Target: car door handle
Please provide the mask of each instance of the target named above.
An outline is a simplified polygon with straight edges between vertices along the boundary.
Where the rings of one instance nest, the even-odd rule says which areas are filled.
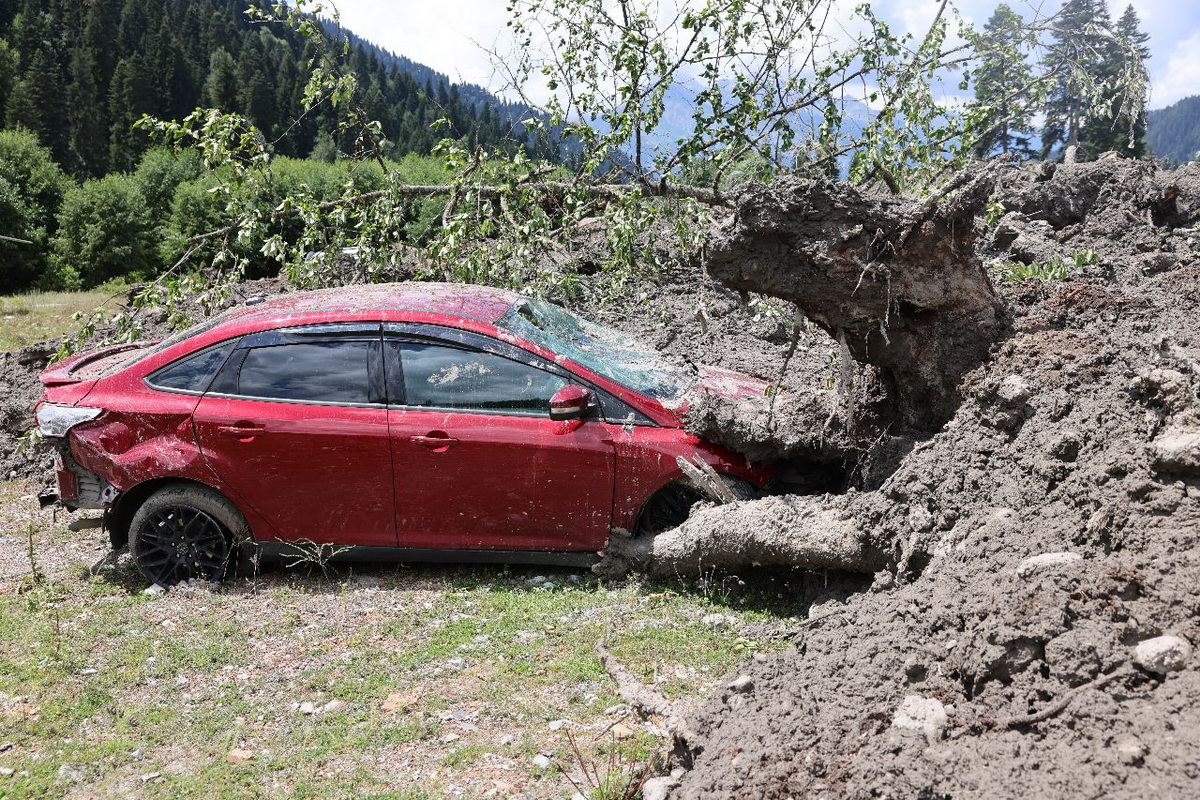
[[[223,434],[240,438],[248,438],[256,436],[266,432],[263,426],[250,423],[239,423],[234,425],[222,426],[218,426],[217,430]]]
[[[444,449],[459,443],[459,439],[446,436],[420,435],[409,436],[410,441],[417,445],[433,449]]]

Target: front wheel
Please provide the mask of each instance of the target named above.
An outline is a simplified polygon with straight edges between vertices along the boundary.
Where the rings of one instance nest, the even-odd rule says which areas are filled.
[[[192,485],[174,485],[158,490],[145,501],[133,516],[129,530],[129,544],[132,557],[140,572],[153,583],[166,587],[188,580],[218,581],[225,577],[236,560],[236,542],[249,540],[248,526],[241,514],[227,498],[207,487]]]
[[[671,484],[658,491],[647,501],[638,518],[635,536],[655,535],[679,526],[687,519],[694,505],[708,497],[684,479]],[[739,500],[755,499],[760,496],[758,490],[746,480],[727,475],[721,476]]]

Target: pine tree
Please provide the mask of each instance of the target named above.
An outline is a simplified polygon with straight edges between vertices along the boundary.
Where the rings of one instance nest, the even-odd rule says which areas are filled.
[[[1105,64],[1109,62],[1109,48],[1105,45],[1111,38],[1104,35],[1104,30],[1111,26],[1104,0],[1068,0],[1057,17],[1053,34],[1055,49],[1065,56],[1076,67],[1062,73],[1049,93],[1046,104],[1046,119],[1042,132],[1042,157],[1047,158],[1058,148],[1085,147],[1088,143],[1083,140],[1084,127],[1089,118],[1089,111],[1096,98],[1088,98],[1088,78],[1102,75]]]
[[[1115,150],[1125,156],[1139,158],[1147,154],[1148,147],[1146,140],[1147,121],[1144,95],[1140,97],[1125,96],[1118,109],[1115,124]],[[1132,60],[1123,64],[1124,69],[1132,75],[1135,80],[1148,81],[1148,73],[1144,63],[1150,58],[1150,49],[1146,46],[1150,37],[1140,29],[1140,21],[1133,6],[1129,4],[1117,24],[1116,31],[1118,39],[1126,46],[1125,56],[1132,55]]]
[[[985,26],[983,56],[975,87],[975,104],[983,116],[981,126],[984,130],[975,148],[976,154],[983,159],[993,155],[1014,153],[1026,158],[1033,157],[1031,115],[1024,101],[1026,89],[1032,78],[1032,70],[1025,59],[1021,29],[1025,21],[1006,4],[1000,4]]]

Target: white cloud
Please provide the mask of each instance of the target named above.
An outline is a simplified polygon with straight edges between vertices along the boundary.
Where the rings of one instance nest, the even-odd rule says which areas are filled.
[[[499,77],[495,76],[486,49],[507,48],[509,40],[505,3],[501,0],[443,0],[433,3],[399,2],[392,0],[335,0],[344,27],[380,46],[449,75],[453,80],[478,84],[494,89]]]
[[[1161,75],[1152,81],[1152,107],[1160,107],[1169,105],[1186,96],[1200,94],[1200,31],[1180,42],[1174,48]]]

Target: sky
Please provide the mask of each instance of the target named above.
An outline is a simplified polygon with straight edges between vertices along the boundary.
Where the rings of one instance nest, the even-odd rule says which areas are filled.
[[[454,80],[477,84],[493,90],[503,89],[504,79],[493,70],[486,49],[506,52],[511,48],[507,26],[506,0],[441,0],[432,3],[407,0],[335,0],[344,27],[389,50],[447,74]],[[1151,109],[1166,107],[1184,97],[1200,93],[1200,3],[1196,0],[1131,0],[1145,31],[1150,37]],[[876,0],[871,4],[877,16],[905,29],[923,33],[939,4],[939,0]],[[978,27],[983,27],[999,0],[955,0],[960,12]],[[1008,0],[1009,5],[1027,19],[1039,13],[1044,17],[1060,8],[1061,0]],[[1108,0],[1113,20],[1119,17],[1130,0]]]

